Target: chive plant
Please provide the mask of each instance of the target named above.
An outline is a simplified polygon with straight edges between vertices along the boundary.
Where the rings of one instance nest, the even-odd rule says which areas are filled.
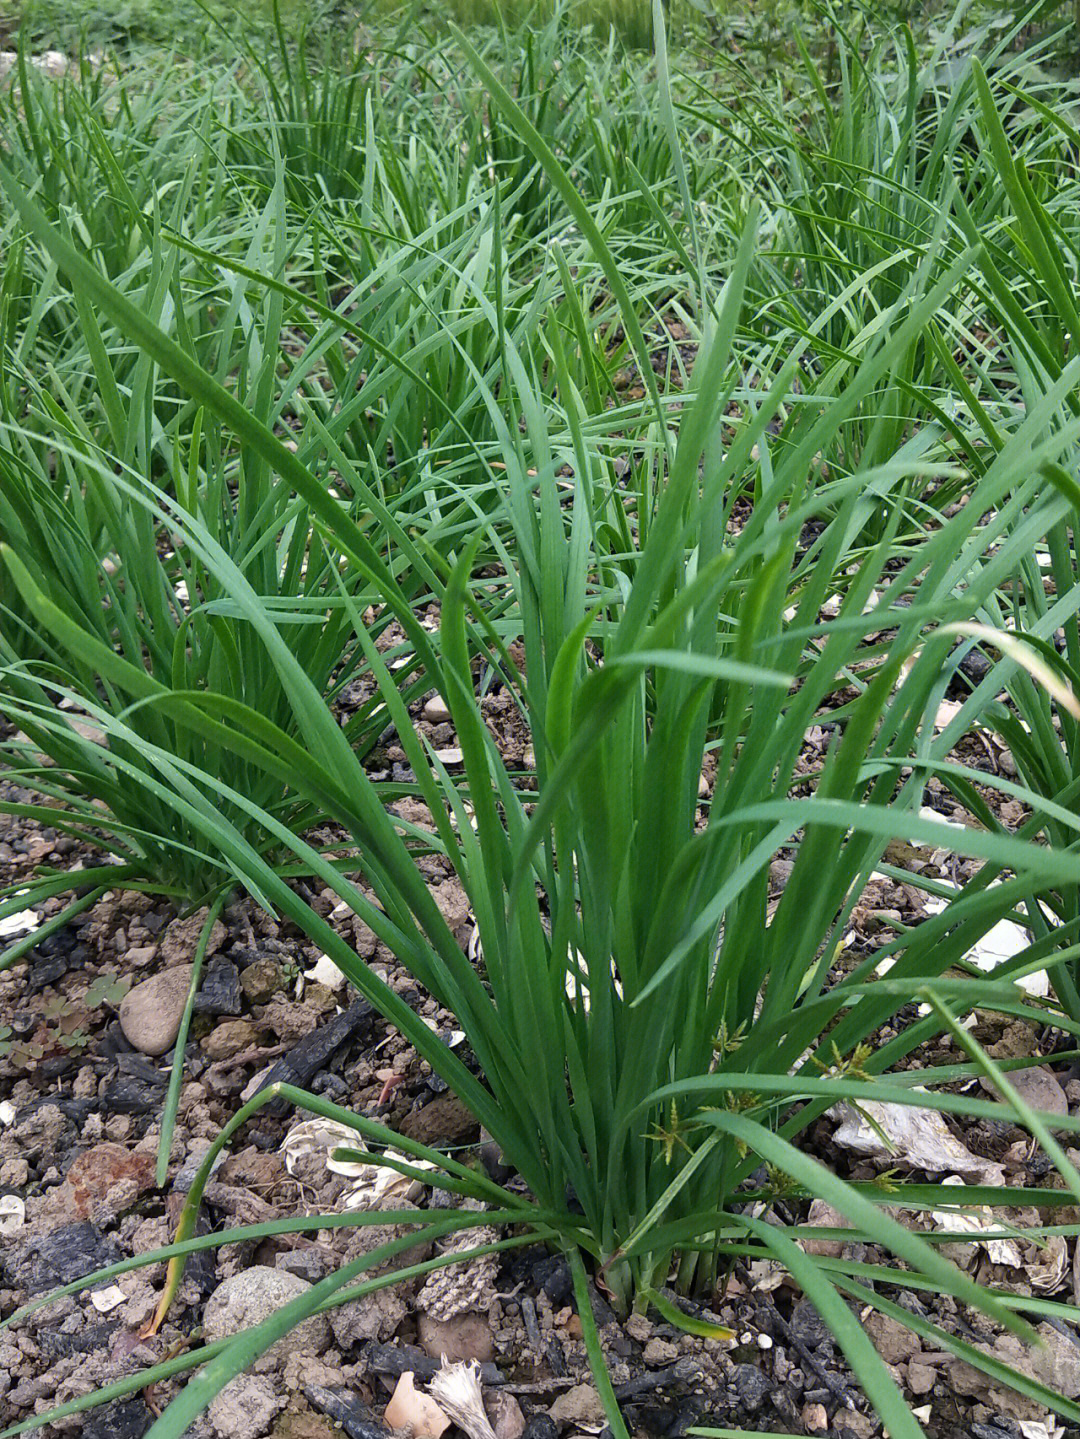
[[[359,149],[360,211],[297,208],[296,105],[323,116],[305,128],[302,145],[322,188],[340,167],[341,103],[351,107],[356,77],[314,72],[301,51],[281,91],[272,89],[269,126],[228,79],[125,78],[92,71],[50,90],[22,62],[18,95],[8,101],[13,167],[51,215],[85,239],[121,287],[219,380],[227,379],[276,433],[295,436],[307,463],[358,518],[374,547],[394,546],[393,585],[413,609],[439,594],[446,563],[481,519],[494,525],[490,558],[500,564],[514,543],[499,470],[502,442],[496,397],[505,335],[537,374],[551,365],[535,333],[546,308],[583,343],[573,382],[594,418],[613,401],[608,363],[618,363],[617,308],[601,294],[585,243],[563,234],[555,259],[535,234],[550,235],[548,181],[516,136],[488,147],[477,93],[454,81],[446,110],[463,112],[460,149],[426,130],[418,180],[393,152],[418,111],[411,93],[430,68],[450,85],[446,60],[426,54],[401,67],[389,96],[363,107],[368,127]],[[364,669],[314,516],[251,454],[231,444],[216,421],[62,280],[46,253],[7,226],[13,247],[5,274],[0,521],[10,545],[50,608],[30,618],[12,567],[2,569],[0,642],[9,763],[22,788],[36,791],[55,823],[111,850],[127,878],[196,902],[235,882],[232,872],[130,772],[129,732],[182,755],[302,828],[319,814],[275,782],[267,786],[200,735],[182,735],[145,700],[161,689],[203,689],[246,702],[289,729],[271,671],[213,578],[172,536],[155,491],[178,496],[281,619],[291,604],[290,643],[325,698],[341,697]],[[554,142],[578,148],[587,122],[580,79],[567,79],[558,102],[534,97]],[[673,251],[667,225],[647,250],[648,263],[619,251],[642,301],[660,305],[671,281],[653,278]],[[530,45],[514,88],[523,95],[575,48],[550,24]],[[378,738],[386,719],[370,687],[347,732],[361,754]],[[574,441],[549,377],[542,393],[557,445],[569,452]],[[640,417],[624,406],[608,420],[612,435],[640,429]],[[607,52],[599,79],[626,87],[625,72]],[[624,514],[611,506],[612,544],[629,542]],[[101,646],[127,661],[104,685]],[[270,844],[257,822],[233,814],[256,847]],[[403,652],[398,677],[412,694],[421,680]],[[572,268],[589,286],[581,298],[562,284]],[[363,609],[379,596],[352,585],[348,596]],[[43,899],[63,880],[50,876],[33,893]],[[654,138],[639,165],[655,174]],[[600,189],[613,185],[603,162],[593,176]],[[375,632],[395,618],[383,609]]]
[[[614,1434],[625,1434],[588,1301],[588,1274],[601,1278],[622,1313],[652,1305],[680,1324],[679,1295],[706,1294],[733,1255],[777,1260],[818,1307],[892,1436],[923,1432],[849,1306],[873,1306],[1073,1421],[1080,1407],[895,1303],[897,1286],[945,1293],[1027,1338],[1042,1315],[1077,1317],[1072,1305],[1003,1295],[978,1284],[903,1220],[956,1196],[937,1184],[848,1184],[800,1147],[799,1136],[831,1103],[869,1099],[1024,1124],[1060,1171],[1065,1188],[1034,1191],[1041,1206],[1076,1204],[1080,1179],[1060,1144],[954,1018],[977,1006],[1080,1033],[1065,972],[1080,953],[1080,921],[1065,901],[1080,883],[1070,777],[1026,767],[1010,789],[1040,820],[1016,836],[994,822],[960,835],[919,814],[927,778],[940,774],[969,796],[986,777],[953,761],[933,722],[958,661],[956,636],[980,634],[1039,577],[1030,557],[1045,544],[1065,609],[1077,588],[1068,545],[1075,496],[1076,360],[1025,370],[1024,408],[964,475],[947,446],[843,447],[850,426],[882,410],[901,375],[909,423],[932,422],[940,407],[913,363],[938,315],[987,282],[986,251],[944,185],[916,260],[903,268],[857,347],[835,337],[870,278],[855,264],[782,350],[764,352],[746,320],[762,260],[755,206],[722,264],[688,208],[684,287],[702,342],[678,407],[658,390],[634,279],[549,142],[469,40],[458,38],[494,109],[531,156],[595,266],[581,279],[553,244],[553,275],[527,327],[506,319],[507,234],[492,208],[487,268],[451,267],[459,304],[491,308],[497,361],[468,368],[490,429],[474,468],[486,465],[470,527],[425,543],[379,497],[382,446],[358,461],[338,445],[332,495],[312,444],[289,449],[260,410],[79,251],[2,166],[0,182],[27,233],[108,324],[225,436],[318,537],[321,590],[367,677],[380,723],[392,727],[432,826],[422,836],[395,820],[294,639],[301,598],[267,592],[184,487],[115,478],[133,527],[151,517],[213,590],[220,615],[246,630],[279,708],[267,714],[257,696],[189,684],[134,688],[132,660],[98,641],[103,678],[137,699],[108,717],[118,763],[251,893],[311,937],[464,1100],[527,1188],[524,1194],[305,1092],[277,1085],[255,1096],[226,1126],[189,1193],[160,1315],[174,1292],[215,1155],[263,1104],[277,1098],[348,1124],[367,1142],[438,1164],[434,1185],[484,1201],[481,1212],[332,1216],[290,1224],[412,1223],[418,1238],[479,1222],[506,1228],[506,1244],[541,1238],[569,1257],[587,1346]],[[977,878],[922,925],[895,928],[887,977],[874,973],[882,951],[843,955],[850,913],[893,838],[920,840],[982,861]],[[365,1256],[244,1335],[139,1376],[139,1383],[205,1364],[150,1430],[153,1439],[180,1436],[226,1382],[311,1311],[355,1297]],[[477,1077],[288,883],[296,871],[315,876],[366,922],[422,987],[456,1016],[481,1066]],[[597,366],[580,287],[601,275],[645,394],[612,414],[587,385]],[[765,1222],[758,1204],[817,1195],[905,1269],[806,1254],[799,1224]],[[1035,925],[1031,946],[992,979],[965,970],[965,955],[1002,917],[1037,913],[1054,896],[1060,926]],[[530,731],[536,772],[509,770],[478,706],[478,683],[506,686]],[[447,926],[417,861],[433,850],[451,866],[469,899],[479,940],[470,956]],[[28,613],[62,647],[71,629],[12,535],[1,553]],[[349,834],[353,857],[336,864],[260,793],[280,787]],[[430,687],[449,705],[463,762],[453,771],[423,739],[409,702]],[[1039,597],[1017,611],[1023,652],[1072,675],[1046,648],[1064,616]],[[1044,692],[999,674],[1042,745],[1054,748]],[[415,694],[371,631],[369,605],[397,621]],[[962,1048],[961,1062],[936,1070],[919,1064],[919,1046],[945,1032]],[[1036,964],[1056,977],[1059,1000],[1033,1001],[1013,981]],[[967,699],[964,723],[1007,724],[990,685]],[[402,574],[422,576],[439,612],[436,633],[421,624]],[[658,69],[677,186],[686,187],[662,51]],[[1032,346],[1031,325],[1001,300],[1000,324],[1018,345]],[[190,735],[243,768],[243,787],[191,747]],[[316,309],[288,280],[275,276],[266,301]],[[1061,310],[1056,274],[1029,268],[1041,303]],[[924,507],[918,497],[962,481],[967,504]],[[791,867],[778,904],[770,902],[769,863],[783,852]],[[951,1092],[952,1082],[983,1075],[1001,1102]],[[1008,1203],[1016,1193],[971,1185],[971,1203]],[[916,995],[929,1011],[910,1024],[893,1023]],[[828,372],[804,365],[816,347],[830,346]],[[323,306],[316,311],[336,340],[347,327]],[[976,71],[986,126],[998,116]],[[232,262],[256,302],[258,279]],[[810,732],[827,740],[807,765]]]

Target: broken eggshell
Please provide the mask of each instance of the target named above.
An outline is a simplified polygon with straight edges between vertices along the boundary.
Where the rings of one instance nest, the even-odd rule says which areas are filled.
[[[1019,1271],[1035,1293],[1053,1293],[1065,1284],[1068,1274],[1068,1249],[1065,1239],[1060,1235],[1002,1238],[983,1237],[1005,1227],[1021,1228],[1029,1221],[1039,1222],[1036,1210],[995,1212],[984,1205],[966,1205],[962,1208],[935,1209],[931,1215],[938,1230],[956,1235],[983,1249],[991,1263]],[[948,1176],[942,1183],[963,1190],[963,1180],[956,1176]],[[964,1204],[959,1194],[958,1203]]]
[[[438,1439],[449,1428],[452,1421],[432,1397],[415,1388],[415,1374],[411,1371],[406,1371],[400,1377],[384,1413],[384,1421],[387,1427],[393,1430],[409,1428],[417,1439]]]
[[[22,1228],[25,1222],[25,1203],[18,1195],[9,1194],[0,1196],[0,1236],[6,1237],[14,1234]]]
[[[358,1150],[365,1150],[362,1138],[356,1131],[341,1123],[321,1117],[299,1122],[289,1130],[280,1148],[288,1173],[293,1174],[297,1160],[305,1156],[322,1152],[326,1154],[329,1168],[329,1155],[335,1148],[346,1147]],[[354,1169],[358,1170],[366,1166],[356,1165]],[[346,1171],[335,1169],[339,1174]]]
[[[422,1182],[385,1164],[339,1160],[332,1157],[327,1159],[327,1166],[332,1172],[353,1178],[356,1182],[342,1200],[343,1208],[353,1211],[383,1207],[387,1200],[398,1200],[418,1197]],[[418,1170],[435,1170],[434,1163],[413,1157],[393,1149],[387,1149],[385,1155]]]
[[[314,1154],[324,1154],[328,1172],[356,1181],[343,1198],[342,1206],[349,1211],[382,1207],[386,1200],[404,1198],[418,1181],[379,1161],[381,1156],[368,1151],[360,1135],[342,1123],[320,1117],[295,1124],[281,1145],[287,1171],[292,1174],[299,1158]],[[434,1162],[413,1157],[394,1149],[387,1149],[387,1156],[416,1170],[435,1170]],[[340,1149],[372,1155],[370,1159],[336,1157],[335,1151]]]
[[[90,1298],[91,1303],[96,1311],[101,1314],[108,1314],[126,1302],[127,1296],[119,1285],[114,1285],[98,1290],[91,1291]]]
[[[0,939],[12,938],[33,932],[41,925],[41,918],[33,909],[26,909],[9,914],[0,919]]]
[[[986,973],[991,973],[1000,965],[1014,958],[1028,948],[1032,942],[1028,932],[1011,920],[1004,919],[997,922],[962,958]],[[1019,977],[1014,982],[1033,998],[1046,998],[1049,993],[1049,976],[1044,968]],[[942,913],[951,901],[941,897],[933,897],[926,900],[925,910],[928,917]]]
[[[935,1224],[940,1231],[972,1239],[973,1244],[980,1244],[986,1251],[991,1262],[1021,1269],[1023,1260],[1018,1244],[1013,1239],[981,1240],[979,1236],[1000,1226],[995,1222],[993,1212],[987,1205],[972,1205],[963,1207],[933,1210],[931,1216]],[[944,1185],[964,1188],[964,1180],[953,1174],[942,1181]]]

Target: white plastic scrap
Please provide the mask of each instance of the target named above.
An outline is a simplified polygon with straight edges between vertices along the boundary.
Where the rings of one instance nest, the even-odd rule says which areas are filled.
[[[1000,965],[1026,950],[1032,942],[1025,929],[1010,920],[1004,919],[999,921],[965,954],[964,959],[989,974]],[[1032,997],[1045,998],[1049,993],[1049,979],[1047,971],[1039,970],[1018,978],[1015,982]],[[935,915],[944,911],[950,901],[943,898],[929,898],[925,906],[927,915]]]
[[[41,925],[41,917],[32,909],[26,909],[8,915],[0,920],[0,939],[12,938],[34,932]]]
[[[341,989],[347,982],[347,977],[328,955],[322,954],[311,969],[304,972],[304,977],[309,981],[320,984],[332,990]]]
[[[858,1107],[844,1101],[828,1110],[829,1116],[843,1121],[832,1137],[836,1143],[857,1153],[933,1173],[945,1171],[978,1177],[981,1183],[1001,1185],[1005,1182],[1004,1169],[973,1154],[953,1136],[939,1111],[862,1099]]]
[[[108,1314],[126,1302],[127,1297],[122,1289],[117,1285],[113,1285],[106,1288],[90,1292],[90,1300],[96,1311],[102,1314]]]
[[[0,1125],[7,1126],[11,1125],[14,1121],[16,1116],[16,1109],[13,1103],[8,1100],[0,1101]]]
[[[978,1235],[1001,1227],[995,1222],[992,1210],[987,1206],[969,1206],[962,1209],[945,1209],[932,1211],[932,1218],[939,1229],[949,1233],[971,1237],[985,1248],[991,1262],[1021,1269],[1024,1261],[1016,1241],[1009,1239],[979,1240]],[[964,1182],[958,1175],[945,1177],[942,1184],[964,1188]]]

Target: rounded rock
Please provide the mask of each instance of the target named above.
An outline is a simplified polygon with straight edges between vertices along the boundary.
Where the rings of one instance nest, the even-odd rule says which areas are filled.
[[[184,965],[168,969],[136,985],[124,998],[120,1006],[119,1020],[124,1036],[138,1050],[153,1057],[167,1052],[176,1041],[191,982],[192,966]]]
[[[495,1356],[494,1342],[490,1326],[485,1318],[476,1312],[467,1311],[442,1321],[427,1313],[421,1313],[418,1318],[418,1334],[420,1346],[429,1357],[454,1362],[477,1360],[482,1363],[493,1360]]]
[[[312,1286],[296,1274],[266,1266],[253,1266],[224,1280],[207,1300],[202,1326],[208,1341],[224,1338],[257,1325],[277,1312],[285,1305],[310,1290]],[[256,1370],[276,1367],[290,1352],[318,1355],[330,1345],[331,1337],[327,1318],[314,1314],[276,1342],[255,1364]]]
[[[256,1027],[249,1021],[242,1019],[230,1019],[218,1024],[200,1043],[203,1050],[211,1061],[220,1061],[234,1057],[253,1045],[257,1037]]]

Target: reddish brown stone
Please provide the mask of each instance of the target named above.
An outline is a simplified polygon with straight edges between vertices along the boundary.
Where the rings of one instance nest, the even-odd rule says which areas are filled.
[[[128,1209],[140,1195],[154,1187],[155,1165],[152,1155],[130,1151],[118,1143],[103,1142],[86,1151],[73,1161],[62,1183],[45,1196],[33,1221],[46,1232],[64,1225],[92,1218],[102,1205],[112,1205],[117,1212]]]

